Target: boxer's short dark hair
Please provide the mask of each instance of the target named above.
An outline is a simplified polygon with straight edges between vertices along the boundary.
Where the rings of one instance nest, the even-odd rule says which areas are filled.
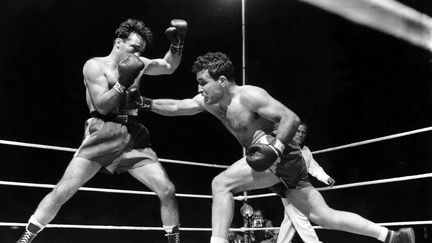
[[[150,28],[145,25],[144,22],[138,19],[127,19],[126,21],[122,22],[118,28],[116,29],[114,39],[119,38],[123,39],[124,40],[128,38],[131,33],[135,33],[141,36],[148,46],[152,43],[153,39],[153,35]]]
[[[210,77],[216,80],[222,75],[226,77],[230,82],[234,82],[234,68],[232,63],[226,54],[219,52],[209,52],[204,55],[197,57],[197,58],[192,67],[192,72],[196,74],[197,73],[203,70],[208,70]]]

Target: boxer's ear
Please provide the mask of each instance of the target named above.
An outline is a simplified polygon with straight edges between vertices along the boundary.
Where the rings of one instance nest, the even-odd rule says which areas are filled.
[[[224,86],[227,80],[227,78],[223,75],[222,74],[219,78],[218,83],[219,81],[219,84],[223,86],[223,84]]]

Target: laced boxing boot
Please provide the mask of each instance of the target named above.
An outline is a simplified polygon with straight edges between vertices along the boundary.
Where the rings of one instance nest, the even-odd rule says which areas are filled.
[[[176,233],[168,233],[164,236],[167,236],[168,242],[169,243],[180,243],[180,233],[178,232]]]
[[[389,230],[389,232],[386,238],[385,243],[415,243],[415,236],[414,232],[412,228],[402,228],[397,231]]]
[[[37,233],[41,231],[41,228],[34,224],[30,223],[26,226],[26,227],[25,231],[16,243],[28,243],[32,242],[32,240],[36,237]]]
[[[172,227],[168,227],[166,228],[167,234],[165,236],[167,237],[168,243],[180,243],[180,234],[179,225],[177,225]],[[164,228],[166,227],[165,225]]]
[[[16,243],[28,243],[32,242],[32,241],[36,236],[36,234],[30,233],[32,232],[26,230],[19,239]]]

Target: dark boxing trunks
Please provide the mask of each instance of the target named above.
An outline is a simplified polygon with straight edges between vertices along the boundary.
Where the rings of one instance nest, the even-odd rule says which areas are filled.
[[[307,168],[302,156],[300,148],[297,144],[290,144],[286,146],[284,151],[280,158],[269,168],[281,181],[281,182],[270,187],[269,189],[274,192],[278,194],[282,197],[286,196],[287,189],[303,188],[312,186],[309,180]],[[273,138],[271,135],[266,135],[258,139],[257,143],[264,143],[268,144]]]
[[[157,162],[157,157],[150,145],[150,139],[148,130],[142,125],[138,123],[136,117],[132,116],[111,114],[103,115],[92,111],[91,116],[86,122],[84,138],[81,145],[78,149],[74,156],[81,157],[100,164],[112,173],[116,171],[121,172],[147,164]]]

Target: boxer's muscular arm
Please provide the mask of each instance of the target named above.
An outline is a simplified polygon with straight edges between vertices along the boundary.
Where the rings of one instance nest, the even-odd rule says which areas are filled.
[[[198,95],[193,98],[189,99],[178,100],[172,99],[154,99],[152,102],[151,111],[165,116],[180,116],[193,115],[201,112],[205,110],[202,105],[202,99],[199,97],[202,95]]]
[[[300,121],[299,117],[296,114],[281,103],[269,95],[264,89],[257,87],[252,86],[244,92],[241,97],[241,102],[252,111],[264,118],[279,123],[276,138],[283,142],[285,144],[289,144],[294,136]]]
[[[186,20],[175,19],[170,22],[170,26],[166,29],[165,33],[167,37],[170,42],[170,48],[162,59],[157,59],[149,60],[148,64],[149,64],[148,68],[145,70],[145,74],[152,75],[168,74],[172,74],[176,70],[180,63],[183,48],[184,40],[187,30],[188,26]]]
[[[176,70],[179,65],[181,60],[181,56],[171,54],[171,51],[169,51],[165,54],[165,58],[153,59],[149,59],[142,57],[139,58],[146,64],[146,68],[144,70],[144,74],[150,75],[154,75],[171,74]]]
[[[106,114],[116,107],[119,102],[121,98],[121,94],[114,90],[109,88],[109,83],[105,76],[102,68],[100,64],[95,60],[90,60],[86,62],[83,68],[83,73],[85,84],[89,93],[91,101],[94,107],[98,112],[102,114]]]

